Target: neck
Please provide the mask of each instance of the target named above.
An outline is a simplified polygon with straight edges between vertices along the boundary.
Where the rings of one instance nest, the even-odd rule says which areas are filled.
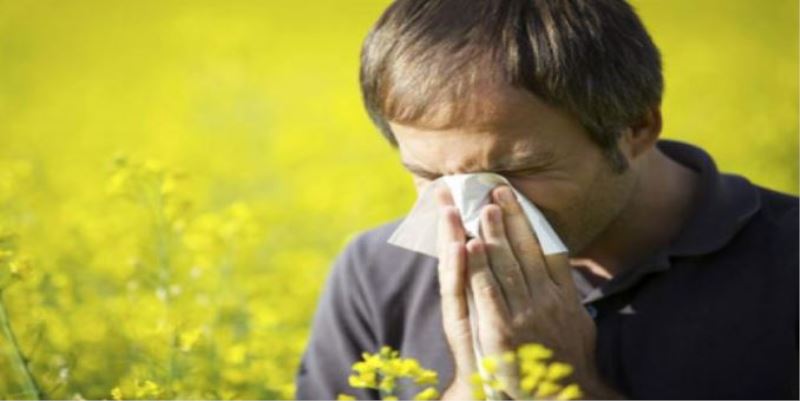
[[[608,279],[628,269],[658,249],[667,245],[680,230],[691,208],[697,176],[693,171],[669,158],[656,148],[653,148],[643,161],[630,203],[598,238],[577,255],[573,261],[586,267],[597,276]]]

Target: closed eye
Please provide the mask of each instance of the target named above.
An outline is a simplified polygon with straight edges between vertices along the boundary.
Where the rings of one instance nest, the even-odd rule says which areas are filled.
[[[496,173],[505,176],[510,176],[515,177],[528,176],[536,174],[541,172],[545,170],[545,167],[542,166],[532,167],[516,170],[500,171]]]
[[[442,176],[439,175],[431,174],[425,174],[415,173],[418,177],[423,179],[432,181],[437,179]]]
[[[415,176],[422,179],[429,180],[434,180],[440,177],[442,176],[439,174],[432,173],[427,171],[415,168],[406,168]]]

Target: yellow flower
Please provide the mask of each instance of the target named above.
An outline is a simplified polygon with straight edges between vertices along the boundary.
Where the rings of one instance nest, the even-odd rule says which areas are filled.
[[[399,370],[399,374],[404,376],[413,375],[417,375],[425,372],[421,368],[419,362],[411,358],[401,359],[400,362],[401,367]]]
[[[159,161],[151,159],[147,159],[144,163],[142,167],[146,173],[150,173],[156,175],[161,174],[164,170],[163,165]]]
[[[9,269],[12,275],[16,278],[21,279],[25,279],[29,275],[32,270],[30,258],[26,257],[18,257],[9,263]]]
[[[540,360],[547,359],[552,357],[552,351],[540,344],[536,343],[531,343],[523,345],[519,348],[517,352],[520,359],[525,360]]]
[[[341,393],[339,393],[337,399],[339,401],[350,401],[355,400],[357,399],[353,396],[347,394]]]
[[[0,249],[0,263],[11,260],[15,253],[14,251],[6,249]],[[2,238],[0,238],[0,245],[2,242]]]
[[[136,386],[136,398],[158,397],[161,390],[157,384],[151,380],[147,380],[143,383],[139,383],[137,379]]]
[[[530,394],[536,386],[538,384],[538,380],[536,378],[530,377],[523,377],[520,383],[520,386],[522,390],[526,393]]]
[[[537,386],[537,390],[535,396],[538,398],[548,397],[552,395],[561,390],[562,386],[552,382],[544,381]]]
[[[536,361],[523,361],[520,366],[520,370],[522,375],[534,378],[538,380],[545,376],[547,369],[546,364]]]
[[[418,385],[434,385],[438,383],[438,372],[431,370],[422,370],[416,377],[414,382]]]
[[[230,347],[225,354],[225,358],[228,363],[235,365],[240,364],[244,362],[247,356],[247,347],[243,344],[237,344]]]
[[[485,400],[486,396],[483,385],[484,381],[478,372],[476,372],[470,375],[470,381],[472,389],[473,398],[477,400]]]
[[[573,369],[570,365],[558,362],[554,362],[549,365],[546,375],[546,379],[550,381],[557,381],[568,376],[572,373]]]
[[[496,374],[498,365],[496,358],[490,356],[484,357],[481,362],[481,364],[486,373],[490,375]]]
[[[173,193],[176,187],[177,182],[174,176],[170,174],[165,177],[161,183],[161,187],[160,188],[161,194],[165,196],[169,195]]]
[[[434,400],[439,398],[439,394],[437,390],[433,387],[429,387],[418,393],[414,398],[414,400]]]
[[[118,387],[114,387],[111,392],[111,395],[114,400],[119,401],[123,399],[123,397],[121,389]]]
[[[494,390],[499,391],[504,389],[503,383],[497,378],[496,377],[492,377],[485,381],[485,382],[488,386]]]
[[[579,399],[583,396],[582,392],[577,384],[571,384],[566,387],[557,395],[556,400],[572,400]]]
[[[382,368],[383,364],[383,362],[379,355],[372,355],[367,353],[363,353],[362,355],[365,363],[371,368],[373,369],[377,369]]]
[[[369,373],[367,374],[363,374],[358,376],[354,375],[350,376],[348,381],[350,386],[356,388],[371,388],[376,386],[376,375],[373,373]]]
[[[391,393],[394,389],[395,383],[395,377],[393,376],[386,376],[381,379],[379,386],[378,385],[379,389],[387,393]]]
[[[476,400],[484,400],[486,399],[486,395],[484,389],[482,385],[477,385],[473,383],[472,391],[473,397]]]
[[[358,361],[360,362],[356,362],[352,367],[352,371],[353,370],[361,374],[374,372],[375,368],[375,366],[370,365],[362,361]]]
[[[106,189],[106,193],[110,195],[121,195],[125,193],[128,187],[130,180],[130,174],[128,170],[124,169],[120,169],[113,174],[109,179]]]
[[[377,353],[371,354],[366,352],[362,353],[362,361],[355,362],[352,366],[352,375],[348,377],[349,385],[356,388],[369,388],[380,390],[384,399],[391,399],[395,397],[393,393],[397,385],[397,379],[404,378],[412,379],[416,385],[425,386],[435,386],[438,382],[438,372],[422,368],[417,360],[410,358],[401,358],[398,351],[383,345]],[[430,395],[431,391],[427,391],[423,396]]]
[[[516,356],[514,352],[508,351],[503,353],[502,358],[503,362],[507,364],[511,364],[515,362],[516,358]]]
[[[184,352],[189,352],[197,342],[202,334],[202,329],[198,328],[180,334],[178,341],[178,345],[180,350]]]

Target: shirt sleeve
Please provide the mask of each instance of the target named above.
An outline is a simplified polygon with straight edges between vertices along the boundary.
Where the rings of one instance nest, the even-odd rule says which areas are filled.
[[[371,323],[370,303],[364,287],[363,273],[368,267],[369,259],[361,234],[349,243],[336,259],[324,285],[313,319],[310,337],[303,354],[295,379],[297,399],[336,399],[341,392],[362,399],[379,399],[378,391],[370,389],[352,388],[348,382],[353,362],[360,360],[363,352],[376,352],[376,338]]]

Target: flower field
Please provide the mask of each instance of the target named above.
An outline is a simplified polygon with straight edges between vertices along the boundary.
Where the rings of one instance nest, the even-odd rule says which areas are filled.
[[[416,197],[410,175],[402,170],[397,155],[370,124],[361,104],[357,76],[359,44],[388,1],[199,1],[0,0],[0,399],[286,399],[294,397],[294,379],[319,294],[334,257],[356,233],[404,215]],[[634,1],[663,55],[665,73],[664,136],[698,144],[710,152],[722,170],[743,174],[755,182],[785,192],[798,193],[798,6],[793,0]]]

